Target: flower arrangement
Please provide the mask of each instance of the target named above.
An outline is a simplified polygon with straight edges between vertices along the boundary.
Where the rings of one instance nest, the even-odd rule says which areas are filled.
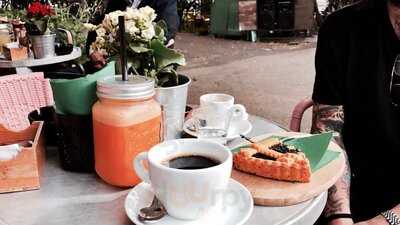
[[[129,8],[125,11],[117,11],[107,14],[101,24],[97,26],[90,24],[84,24],[88,29],[96,32],[97,36],[96,40],[91,45],[89,55],[95,51],[101,53],[108,57],[115,57],[119,55],[118,16],[125,16],[125,25],[127,45],[128,71],[137,75],[142,75],[154,78],[158,86],[162,86],[173,81],[177,86],[179,83],[178,76],[175,68],[180,65],[185,65],[185,57],[180,53],[164,46],[165,39],[165,33],[167,30],[165,22],[161,21],[155,24],[156,15],[155,11],[150,7],[147,6],[139,9]]]
[[[41,35],[50,34],[53,29],[54,29],[54,25],[50,22],[53,17],[55,16],[55,12],[52,6],[48,3],[42,3],[38,1],[34,1],[33,3],[29,4],[26,11],[27,23],[27,29],[29,34],[32,35]]]

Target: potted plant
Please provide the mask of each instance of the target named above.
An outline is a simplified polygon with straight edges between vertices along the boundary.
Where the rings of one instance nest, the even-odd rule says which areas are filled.
[[[54,31],[54,25],[52,20],[55,18],[55,12],[52,6],[48,3],[42,3],[38,1],[34,1],[34,2],[28,5],[26,12],[26,24],[27,30],[31,40],[32,44],[33,51],[35,58],[39,59],[40,58],[51,57],[55,55],[55,47],[54,49],[55,41],[55,34],[51,32]]]
[[[172,49],[167,48],[164,44],[166,40],[165,35],[167,31],[167,27],[164,21],[154,22],[156,18],[155,10],[148,6],[138,9],[129,8],[125,11],[116,11],[106,15],[104,19],[100,25],[95,26],[91,24],[86,24],[87,28],[96,31],[97,35],[96,41],[91,44],[90,49],[90,53],[95,52],[100,52],[108,57],[118,57],[119,53],[118,20],[118,16],[124,16],[125,20],[127,47],[128,72],[135,75],[141,75],[153,78],[156,82],[156,98],[163,107],[164,113],[164,126],[164,139],[174,139],[180,137],[182,130],[187,97],[188,87],[191,81],[187,76],[179,75],[176,70],[178,66],[182,66],[186,64],[184,55]]]
[[[84,24],[89,22],[93,17],[93,15],[98,14],[103,10],[103,4],[101,0],[95,0],[90,2],[83,1],[67,5],[55,5],[54,9],[57,15],[55,22],[59,32],[57,31],[56,50],[57,55],[61,55],[68,54],[72,51],[74,46],[80,47],[82,51],[81,57],[77,60],[79,63],[83,63],[87,61],[86,43],[87,41],[88,33],[86,29],[84,29]],[[73,36],[73,42],[71,45],[69,39]],[[68,36],[70,33],[71,37]],[[67,32],[63,32],[66,30]]]

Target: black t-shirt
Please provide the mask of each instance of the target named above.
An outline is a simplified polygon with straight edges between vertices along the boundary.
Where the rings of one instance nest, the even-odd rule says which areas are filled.
[[[315,61],[316,65],[316,77],[314,87],[313,100],[321,104],[334,105],[343,105],[345,118],[342,134],[346,150],[348,154],[352,172],[351,195],[351,207],[354,219],[358,221],[372,218],[384,211],[392,208],[400,203],[400,186],[398,182],[400,175],[400,110],[392,105],[390,97],[390,78],[396,55],[400,53],[400,44],[390,22],[385,1],[379,0],[372,2],[363,2],[343,9],[329,16],[320,29]]]

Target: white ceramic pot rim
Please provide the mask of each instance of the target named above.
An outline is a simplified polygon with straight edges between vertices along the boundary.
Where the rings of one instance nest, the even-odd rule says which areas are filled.
[[[189,174],[196,173],[200,174],[201,173],[207,173],[211,171],[212,170],[217,170],[229,163],[232,163],[232,154],[230,150],[226,147],[221,144],[214,142],[192,138],[187,138],[183,139],[179,139],[167,141],[159,144],[151,148],[148,152],[148,159],[149,163],[159,169],[177,173]],[[223,149],[226,151],[227,155],[223,161],[219,164],[216,166],[214,166],[202,169],[191,169],[185,170],[173,168],[168,167],[156,161],[150,157],[154,152],[158,150],[159,146],[161,144],[167,144],[170,142],[177,142],[175,141],[193,143],[197,142],[201,142],[217,146],[219,150]]]
[[[190,85],[192,81],[192,79],[188,76],[184,75],[180,75],[178,76],[183,76],[187,78],[189,80],[186,83],[171,87],[158,87],[154,88],[157,90],[158,89],[163,90],[167,90],[179,88],[185,87]]]

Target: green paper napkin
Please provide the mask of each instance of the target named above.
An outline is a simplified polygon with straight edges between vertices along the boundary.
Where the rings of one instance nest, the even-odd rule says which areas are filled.
[[[90,115],[92,106],[97,100],[96,91],[96,84],[97,80],[109,76],[115,76],[115,62],[109,62],[106,67],[95,73],[80,78],[74,79],[53,79],[50,81],[52,88],[55,101],[56,109],[56,114],[69,115]]]
[[[321,161],[327,151],[328,146],[333,136],[333,132],[328,132],[330,133],[326,133],[309,136],[308,137],[296,138],[292,140],[285,142],[286,144],[290,145],[302,150],[305,154],[309,160],[311,168],[313,172],[317,170],[318,169],[318,165]]]
[[[284,143],[302,150],[309,160],[312,172],[314,172],[328,164],[335,159],[341,154],[332,150],[328,150],[328,146],[332,138],[333,133],[329,132],[331,133],[326,133],[320,134],[304,137],[295,138],[285,141],[284,139]],[[238,152],[241,148],[247,146],[242,146],[231,150],[234,153]],[[277,138],[282,140],[287,137],[272,136],[267,139],[273,138]]]
[[[339,157],[339,155],[342,153],[335,151],[333,151],[328,149],[323,156],[319,163],[313,168],[312,167],[312,172],[314,172],[318,170],[328,164],[332,161]]]

